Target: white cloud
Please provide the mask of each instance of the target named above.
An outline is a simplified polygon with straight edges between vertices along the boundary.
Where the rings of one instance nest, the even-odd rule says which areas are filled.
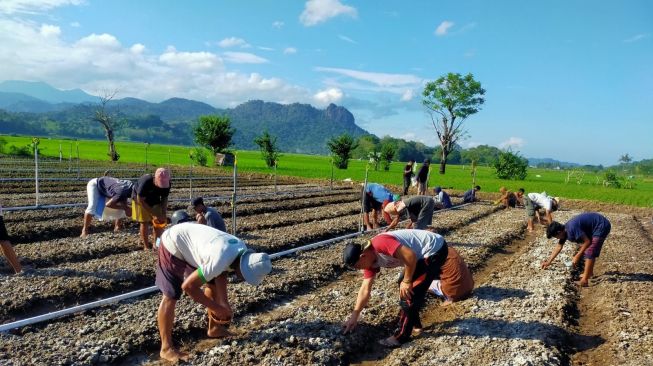
[[[273,51],[276,49],[269,47],[261,46],[257,46],[258,49],[266,51]]]
[[[330,72],[350,77],[359,80],[365,81],[382,87],[393,86],[402,86],[422,83],[422,79],[410,74],[395,74],[381,73],[367,72],[347,69],[323,67],[316,67],[315,70],[325,72]]]
[[[356,8],[342,4],[339,0],[307,0],[304,11],[300,14],[300,22],[306,26],[313,26],[326,21],[331,18],[341,15],[345,15],[354,18],[358,17]]]
[[[61,33],[61,31],[60,27],[54,25],[42,24],[40,30],[40,34],[45,37],[58,37]]]
[[[435,33],[438,36],[443,36],[447,34],[449,29],[454,26],[455,23],[450,21],[444,21],[436,28]]]
[[[342,35],[338,35],[338,38],[342,40],[353,44],[357,44],[357,42],[350,38],[346,36]]]
[[[277,29],[280,29],[284,27],[285,23],[282,21],[274,21],[272,24],[273,27]]]
[[[16,14],[14,13],[32,14],[41,13],[54,8],[69,5],[78,5],[83,3],[83,0],[2,0],[0,3],[0,14]]]
[[[81,88],[92,94],[99,90],[119,88],[121,98],[129,96],[154,101],[177,97],[199,100],[218,106],[235,105],[251,99],[259,99],[283,103],[302,102],[313,102],[314,91],[289,83],[279,78],[228,70],[221,55],[210,52],[179,51],[171,46],[161,53],[155,53],[139,43],[123,46],[118,38],[110,34],[92,34],[72,42],[66,41],[65,35],[49,31],[50,37],[44,37],[41,33],[41,25],[18,19],[0,17],[0,80],[14,79],[43,81],[61,89]],[[231,57],[242,61],[243,57],[236,54]],[[254,55],[245,59],[261,61]]]
[[[251,53],[241,52],[224,52],[225,60],[229,62],[236,63],[257,64],[268,63],[269,60]]]
[[[297,53],[297,49],[293,47],[288,47],[284,49],[283,53],[286,54],[295,54]]]
[[[651,34],[643,33],[642,34],[638,34],[631,37],[623,40],[623,42],[627,43],[631,43],[639,41],[649,37],[650,35]]]
[[[414,95],[414,90],[410,89],[406,89],[404,93],[403,93],[401,97],[401,101],[409,101],[413,99]]]
[[[519,137],[510,137],[509,139],[504,141],[499,144],[500,149],[513,148],[520,148],[524,146],[525,142],[523,138]]]
[[[467,149],[476,147],[483,144],[481,142],[471,141],[467,141],[462,143],[462,146]]]
[[[313,96],[315,102],[319,105],[327,105],[331,103],[337,103],[341,101],[344,95],[341,89],[335,88],[330,88],[325,90],[320,91]]]
[[[135,54],[141,54],[145,51],[145,47],[143,44],[137,43],[130,47],[130,51]]]
[[[230,37],[222,40],[218,42],[219,47],[227,48],[234,47],[247,48],[251,47],[245,40],[240,38],[234,37]]]

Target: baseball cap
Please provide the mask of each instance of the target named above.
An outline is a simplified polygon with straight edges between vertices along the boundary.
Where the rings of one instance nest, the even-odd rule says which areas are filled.
[[[251,285],[256,286],[262,282],[265,276],[271,272],[272,268],[271,261],[268,254],[264,253],[255,253],[251,250],[248,249],[240,258],[240,271],[245,281]]]
[[[358,262],[363,251],[368,248],[372,243],[368,240],[364,245],[359,243],[351,242],[346,245],[343,251],[343,261],[345,265],[352,267]]]
[[[437,186],[434,188],[434,192],[436,193],[440,193],[442,190],[441,186]]]
[[[155,173],[154,178],[154,182],[157,187],[162,188],[169,188],[170,186],[170,172],[168,169],[164,168],[158,168]]]

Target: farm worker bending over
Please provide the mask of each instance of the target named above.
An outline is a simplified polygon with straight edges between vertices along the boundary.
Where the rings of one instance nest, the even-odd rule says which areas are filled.
[[[191,204],[196,212],[196,221],[201,224],[207,225],[224,232],[227,232],[225,223],[220,214],[216,209],[209,207],[205,206],[204,202],[202,197],[197,197],[192,200]]]
[[[571,219],[564,225],[554,221],[547,227],[547,238],[555,237],[559,240],[549,259],[543,262],[541,266],[544,270],[548,267],[560,252],[565,241],[568,240],[580,244],[580,248],[573,258],[572,264],[577,267],[583,255],[585,259],[584,271],[579,284],[584,287],[588,286],[589,279],[593,276],[593,270],[595,259],[599,257],[604,242],[611,230],[611,224],[607,218],[595,212],[587,212],[576,216]]]
[[[424,195],[426,194],[430,163],[430,159],[425,159],[416,176],[417,184],[418,195]]]
[[[434,199],[436,209],[443,209],[450,208],[452,207],[452,203],[449,194],[442,190],[443,189],[439,186],[438,186],[434,188],[434,193],[435,195],[433,199]]]
[[[410,221],[407,226],[407,229],[424,229],[432,223],[435,203],[432,197],[428,196],[414,196],[399,201],[388,203],[384,209],[384,213],[385,213],[392,217],[392,221],[385,230],[387,231],[396,227],[400,220],[401,213],[407,210]]]
[[[3,254],[6,258],[10,265],[13,269],[15,273],[19,273],[22,271],[22,267],[10,242],[10,238],[6,229],[3,218],[3,214],[2,205],[0,205],[0,246]]]
[[[103,177],[91,179],[87,184],[88,205],[84,215],[82,231],[80,237],[87,237],[93,216],[95,216],[99,219],[102,218],[105,208],[109,208],[123,211],[125,215],[119,214],[123,217],[128,216],[131,209],[128,203],[128,198],[132,195],[133,183],[128,180],[122,180],[105,175]],[[120,218],[115,218],[114,231],[120,230]]]
[[[476,186],[469,190],[465,192],[464,191],[463,199],[463,203],[470,203],[474,202],[478,200],[476,197],[476,192],[481,190],[481,186],[476,185]]]
[[[440,306],[445,306],[449,305],[453,302],[462,300],[470,296],[474,286],[474,281],[472,275],[463,259],[453,247],[448,247],[448,253],[445,262],[440,269],[439,275],[431,284],[428,291],[445,300]],[[421,327],[417,327],[417,333],[421,332]],[[431,227],[426,230],[432,231],[435,230]]]
[[[543,208],[545,211],[546,219],[546,223],[549,224],[553,222],[552,212],[558,210],[560,203],[559,197],[550,197],[544,192],[542,193],[530,193],[524,196],[524,206],[525,206],[528,218],[528,223],[527,227],[529,232],[533,230],[533,221],[536,215],[539,222],[543,223],[540,217],[539,209]]]
[[[140,236],[145,249],[151,249],[152,247],[148,239],[149,224],[151,221],[154,225],[154,242],[159,237],[161,232],[167,221],[167,203],[170,190],[170,170],[163,168],[158,168],[153,176],[150,174],[146,174],[141,177],[133,187],[132,200],[132,219],[140,223]]]
[[[524,206],[524,195],[525,191],[524,188],[519,188],[517,192],[515,194],[516,201],[516,205],[520,206]]]
[[[357,297],[354,309],[347,321],[343,325],[344,333],[353,331],[357,325],[362,310],[368,304],[375,276],[379,272],[381,267],[390,268],[404,266],[404,276],[399,288],[400,296],[400,316],[399,325],[393,336],[383,339],[379,343],[387,347],[396,347],[410,340],[411,334],[414,327],[421,328],[421,322],[419,318],[419,312],[424,303],[426,293],[430,285],[439,273],[448,255],[448,247],[443,237],[430,231],[422,230],[406,229],[381,234],[376,236],[365,244],[351,243],[346,246],[343,255],[344,264],[363,271],[364,278]]]
[[[379,227],[378,220],[379,212],[390,202],[399,198],[394,196],[391,192],[382,185],[375,183],[368,183],[365,189],[365,192],[363,200],[364,211],[363,218],[364,223],[368,230],[371,230]],[[370,223],[369,213],[372,213],[372,219]],[[390,223],[390,218],[386,216],[386,221]]]
[[[517,203],[517,196],[512,192],[508,190],[504,187],[503,186],[498,190],[501,194],[500,198],[494,202],[495,204],[499,205],[499,204],[503,206],[503,208],[515,208]]]
[[[172,227],[163,232],[159,248],[155,283],[164,295],[158,310],[157,320],[162,343],[160,353],[161,358],[174,362],[187,359],[188,355],[175,348],[172,339],[175,306],[183,292],[208,309],[208,327],[207,336],[212,337],[223,337],[231,335],[224,326],[230,323],[233,313],[228,301],[227,284],[227,273],[234,273],[237,277],[256,287],[272,269],[269,256],[264,253],[255,253],[247,248],[244,242],[233,236],[208,226],[194,223],[186,211],[180,210],[173,214]],[[203,285],[207,286],[202,290]]]

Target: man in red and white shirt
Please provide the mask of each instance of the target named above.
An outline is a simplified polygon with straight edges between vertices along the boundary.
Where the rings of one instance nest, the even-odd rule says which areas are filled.
[[[428,288],[439,272],[448,255],[448,247],[443,237],[435,233],[424,230],[405,229],[381,234],[376,236],[365,244],[351,243],[346,246],[343,255],[343,259],[346,265],[363,271],[364,278],[358,294],[354,309],[348,320],[344,324],[344,333],[353,331],[357,325],[361,312],[369,300],[375,276],[380,272],[380,268],[404,267],[403,279],[400,285],[400,303],[401,307],[399,325],[393,336],[383,339],[379,343],[387,347],[396,347],[410,340],[411,334],[414,327],[421,327],[419,312],[424,304]]]

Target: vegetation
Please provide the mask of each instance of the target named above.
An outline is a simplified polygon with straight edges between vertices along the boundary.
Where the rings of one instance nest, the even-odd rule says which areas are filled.
[[[484,101],[485,90],[481,87],[481,83],[475,80],[471,73],[463,77],[457,73],[450,73],[426,84],[423,93],[423,104],[430,113],[433,125],[441,145],[440,174],[445,174],[448,155],[454,150],[457,143],[466,133],[463,124],[468,117],[478,112]]]
[[[206,153],[206,149],[200,147],[196,147],[192,149],[191,149],[189,153],[189,157],[191,161],[193,161],[196,165],[201,166],[207,166],[208,164],[208,158]]]
[[[394,157],[396,151],[395,150],[394,146],[390,143],[386,143],[381,146],[380,157],[381,165],[382,163],[383,170],[388,171],[390,167],[390,165]]]
[[[212,151],[214,155],[218,153],[224,153],[231,144],[232,137],[235,131],[231,128],[231,124],[229,118],[225,116],[209,115],[199,117],[197,125],[194,127],[193,131],[195,138],[195,142],[199,145],[204,147]]]
[[[334,165],[339,169],[347,169],[349,161],[352,156],[352,151],[357,147],[357,143],[351,135],[345,133],[339,136],[333,138],[326,143],[332,155]]]
[[[631,163],[634,189],[615,189],[603,185],[605,171],[595,172],[591,170],[584,171],[584,178],[567,182],[568,170],[529,168],[527,178],[512,185],[504,180],[498,179],[494,168],[482,165],[477,168],[476,183],[482,186],[484,192],[496,192],[502,185],[514,191],[522,186],[528,192],[537,192],[546,191],[551,194],[566,198],[586,199],[604,202],[626,204],[653,208],[653,158]],[[56,160],[59,156],[59,147],[61,143],[64,153],[62,168],[67,169],[70,156],[74,164],[76,156],[76,146],[79,146],[80,158],[84,160],[106,160],[106,147],[97,140],[69,140],[42,138],[39,147],[40,155]],[[277,173],[282,176],[294,176],[307,178],[328,179],[331,175],[331,157],[325,156],[284,153],[284,164],[278,168]],[[148,150],[148,162],[152,167],[172,165],[189,166],[192,162],[189,157],[191,147],[183,146],[152,144]],[[472,180],[469,164],[461,165],[450,164],[445,175],[432,175],[429,182],[429,187],[440,185],[445,188],[463,191],[470,187]],[[260,151],[246,151],[238,150],[238,172],[256,172],[269,173],[269,169],[260,156]],[[401,187],[402,183],[403,164],[391,164],[389,171],[369,171],[369,181]],[[120,163],[144,163],[144,144],[139,143],[116,141],[116,146],[121,153]],[[367,159],[351,159],[347,170],[334,170],[334,180],[342,180],[348,178],[358,181],[363,181],[368,163]],[[6,141],[4,152],[23,147],[29,155],[27,147],[32,141],[32,136],[2,136]],[[212,167],[217,171],[231,171],[230,168]],[[213,156],[208,156],[208,164],[213,165]],[[612,170],[620,178],[616,171],[621,171],[618,166]]]
[[[523,180],[526,178],[527,174],[528,161],[517,153],[508,150],[501,152],[493,167],[496,169],[496,176],[500,179]]]
[[[277,160],[279,156],[279,151],[277,145],[277,138],[269,134],[267,130],[260,136],[256,137],[254,141],[259,148],[264,161],[266,162],[267,167],[271,168],[277,164]]]

